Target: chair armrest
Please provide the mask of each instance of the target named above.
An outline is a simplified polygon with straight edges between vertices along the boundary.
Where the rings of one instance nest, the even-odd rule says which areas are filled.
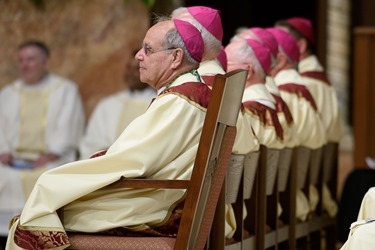
[[[155,188],[176,189],[187,189],[189,185],[190,180],[165,180],[143,179],[129,179],[122,177],[121,179],[107,186],[107,188]]]

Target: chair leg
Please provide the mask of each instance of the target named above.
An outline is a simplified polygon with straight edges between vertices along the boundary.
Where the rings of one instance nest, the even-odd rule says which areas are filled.
[[[309,249],[308,244],[308,237],[301,237],[303,238],[299,238],[297,241],[296,246],[296,250],[305,250]]]
[[[337,236],[336,225],[332,225],[326,229],[326,238],[325,236],[326,244],[326,250],[335,250],[336,248]]]
[[[319,231],[315,231],[317,232],[312,232],[309,236],[309,249],[318,250],[322,249],[321,248],[321,232]]]

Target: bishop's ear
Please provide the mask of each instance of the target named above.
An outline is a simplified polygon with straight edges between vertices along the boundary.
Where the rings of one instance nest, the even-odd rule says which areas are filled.
[[[247,78],[247,82],[254,74],[254,68],[251,64],[247,64],[246,68],[248,71]]]
[[[306,52],[308,47],[308,43],[306,39],[304,38],[302,38],[298,40],[298,43],[299,51],[301,55],[305,53]]]
[[[172,67],[175,69],[179,67],[182,63],[184,58],[184,54],[182,49],[180,48],[176,48],[178,49],[174,49],[172,53]]]

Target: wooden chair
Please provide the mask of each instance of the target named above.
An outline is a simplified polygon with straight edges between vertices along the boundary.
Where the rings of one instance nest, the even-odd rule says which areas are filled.
[[[336,198],[337,192],[337,175],[338,153],[338,143],[328,143],[323,147],[321,149],[321,160],[319,163],[321,167],[319,173],[316,177],[315,185],[317,186],[318,191],[320,199],[313,217],[309,220],[310,244],[310,249],[321,249],[321,239],[324,238],[326,243],[325,249],[331,250],[335,249],[336,237],[336,217],[332,218],[328,214],[323,207],[323,185],[327,186],[333,198],[337,202]]]
[[[241,234],[243,238],[242,243],[243,249],[256,249],[256,245],[257,229],[260,222],[258,215],[260,211],[258,205],[259,191],[259,187],[257,184],[257,174],[259,171],[261,152],[260,150],[257,152],[251,152],[246,155],[244,165],[243,189],[241,205],[243,209],[243,204],[244,202],[247,211],[247,215],[245,220],[241,220],[242,224],[243,231],[249,234],[245,238],[243,233]]]
[[[189,249],[203,249],[206,243],[211,226],[216,206],[227,169],[236,133],[236,122],[244,88],[247,71],[237,70],[224,75],[216,76],[202,132],[191,178],[191,180],[161,180],[139,179],[122,179],[110,186],[117,188],[121,187],[128,188],[159,188],[186,189],[187,193],[177,236],[176,238],[158,237],[136,237],[110,236],[95,234],[87,234],[69,233],[69,239],[71,243],[70,249]]]
[[[283,210],[281,214],[280,219],[284,225],[278,227],[277,236],[277,241],[280,249],[294,249],[294,238],[292,243],[290,240],[290,232],[292,225],[295,225],[295,213],[296,179],[296,169],[291,166],[296,166],[293,163],[293,156],[294,148],[285,148],[280,151],[279,161],[278,176],[278,184],[279,202]]]
[[[258,210],[257,217],[259,221],[257,225],[257,244],[257,249],[277,248],[277,224],[278,218],[277,214],[278,200],[278,182],[277,173],[278,173],[280,149],[271,149],[261,145],[261,153],[257,176],[258,194],[258,198],[257,202]]]
[[[257,218],[256,199],[257,187],[254,188],[255,178],[256,172],[258,168],[258,164],[260,155],[260,151],[255,152],[251,152],[245,155],[232,155],[228,170],[227,176],[220,196],[215,215],[213,227],[211,234],[210,244],[209,248],[217,250],[226,249],[226,250],[245,249],[255,249],[256,245],[256,228]],[[225,237],[225,230],[224,226],[225,216],[225,206],[229,204],[232,205],[235,216],[237,228],[231,242],[226,242]],[[244,221],[245,206],[247,210],[247,216]]]
[[[221,202],[218,204],[214,222],[214,227],[211,233],[211,242],[210,249],[220,250],[221,249],[231,250],[244,249],[248,250],[257,249],[263,249],[277,245],[276,222],[277,224],[277,171],[279,154],[280,150],[270,149],[262,145],[259,152],[252,152],[243,156],[236,156],[238,163],[243,162],[243,172],[239,179],[237,172],[235,180],[231,179],[227,180],[227,188],[222,190],[221,198]],[[229,244],[225,244],[224,239],[224,210],[225,204],[232,204],[236,220],[237,228],[233,238],[235,240]],[[237,198],[233,200],[231,193],[232,185],[236,186],[235,196]],[[266,233],[266,225],[271,226],[273,230]],[[244,221],[244,203],[247,211],[246,219]],[[237,192],[237,186],[239,182],[239,187]]]
[[[296,217],[296,194],[298,189],[303,191],[303,192],[308,199],[309,195],[309,171],[311,155],[311,149],[305,147],[299,146],[294,149],[293,155],[293,159],[291,169],[291,179],[295,178],[295,183],[290,183],[291,186],[295,185],[295,188],[290,190],[292,197],[294,197],[294,200],[289,202],[292,207],[294,214],[289,214],[290,223],[288,244],[290,249],[296,249],[298,243],[298,248],[304,249],[307,248],[309,232],[309,225],[308,221],[299,221]],[[294,202],[294,208],[292,204],[293,204]]]

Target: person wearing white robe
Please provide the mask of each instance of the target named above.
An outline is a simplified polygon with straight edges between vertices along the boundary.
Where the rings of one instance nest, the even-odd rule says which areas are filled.
[[[339,111],[337,96],[333,87],[327,78],[324,69],[313,52],[315,45],[315,40],[313,27],[311,21],[305,18],[299,17],[293,17],[284,20],[280,20],[276,22],[275,26],[285,30],[297,39],[300,52],[300,60],[298,64],[298,70],[302,77],[307,87],[311,93],[316,103],[318,111],[327,134],[327,142],[339,142],[343,136],[343,131],[344,127],[343,120]]]
[[[223,33],[223,29],[220,14],[218,10],[204,6],[193,6],[189,7],[181,7],[174,10],[171,15],[172,18],[178,18],[186,21],[194,25],[197,29],[201,31],[204,44],[204,52],[202,60],[199,66],[198,71],[203,80],[208,86],[212,87],[215,75],[220,74],[225,74],[225,70],[217,58],[220,54],[222,45]],[[237,122],[237,134],[233,148],[231,160],[235,161],[236,155],[243,155],[259,149],[259,144],[251,129],[249,122],[245,120],[243,112],[240,112]],[[226,204],[226,209],[225,234],[226,238],[231,238],[235,232],[236,226],[232,205]]]
[[[375,249],[375,219],[373,218],[371,219],[359,221],[352,223],[351,227],[350,228],[350,232],[347,240],[344,245],[339,249],[342,250],[371,250]]]
[[[26,200],[30,193],[37,179],[42,172],[68,162],[76,160],[78,144],[83,131],[84,121],[84,112],[78,89],[75,83],[61,77],[48,72],[48,58],[49,52],[44,51],[44,45],[36,41],[32,41],[21,45],[18,52],[20,73],[22,78],[4,87],[0,93],[0,215],[0,235],[7,235],[10,219],[21,212]]]
[[[371,218],[375,218],[375,187],[373,187],[368,190],[364,196],[360,207],[357,220],[363,220]]]
[[[258,142],[257,148],[251,148],[251,150],[246,152],[246,153],[258,151],[260,143],[271,148],[283,148],[282,129],[277,117],[274,100],[264,85],[266,73],[270,65],[270,57],[269,50],[258,43],[257,52],[261,51],[261,55],[263,51],[263,58],[258,59],[257,54],[254,52],[256,48],[251,47],[253,41],[248,41],[244,39],[240,39],[232,42],[225,47],[225,50],[227,58],[227,70],[229,71],[239,69],[248,70],[245,89],[242,101],[244,107],[241,111],[238,121],[242,122],[239,124],[245,124],[249,127],[244,132],[248,134],[254,134]],[[248,208],[244,205],[244,219],[246,218]],[[268,115],[273,116],[274,119],[263,119]],[[246,105],[252,101],[256,105]],[[258,111],[257,107],[262,107]],[[249,176],[247,177],[250,179],[253,177]],[[277,123],[276,126],[273,122]],[[237,128],[239,123],[237,122]]]
[[[181,7],[174,10],[171,15],[172,18],[178,18],[189,22],[197,28],[201,30],[205,48],[204,49],[204,54],[202,60],[198,69],[199,74],[201,75],[205,83],[211,86],[213,82],[215,74],[225,74],[225,71],[218,61],[216,59],[220,53],[221,49],[222,42],[223,36],[223,29],[220,15],[218,10],[209,7],[203,6],[192,6],[190,7]]]
[[[116,192],[100,188],[119,180],[122,176],[130,178],[142,177],[156,179],[189,179],[197,150],[211,89],[201,82],[196,70],[203,53],[203,42],[198,30],[186,22],[177,19],[158,22],[148,30],[143,41],[143,47],[135,56],[139,62],[140,80],[149,84],[159,92],[158,96],[151,104],[147,111],[132,122],[103,156],[67,164],[44,173],[39,179],[19,219],[14,221],[8,240],[7,249],[19,249],[26,243],[20,239],[27,230],[27,237],[33,236],[37,238],[43,232],[43,237],[39,243],[41,248],[46,249],[50,248],[65,249],[69,244],[65,231],[96,232],[118,227],[124,227],[135,230],[143,229],[162,224],[173,208],[184,197],[184,190],[168,190],[120,189]],[[60,220],[55,211],[64,206],[64,221]],[[60,241],[54,241],[58,237]]]
[[[275,26],[285,30],[298,40],[298,44],[300,52],[300,60],[298,64],[298,70],[303,80],[305,85],[309,90],[315,101],[320,118],[326,132],[327,142],[339,143],[344,134],[344,122],[339,111],[339,106],[337,96],[334,88],[328,79],[325,72],[316,55],[314,55],[315,41],[313,26],[310,20],[300,17],[292,17],[287,19],[277,21]],[[331,196],[331,194],[326,184],[324,184],[322,202],[323,207],[328,213],[332,217],[336,215],[338,209],[336,202]],[[317,203],[317,199],[316,202],[311,202],[310,206],[312,211],[315,211]],[[312,192],[317,193],[315,186],[311,186]]]
[[[284,147],[282,129],[278,119],[275,104],[275,100],[266,88],[265,83],[266,75],[269,69],[271,60],[269,49],[258,42],[250,39],[246,40],[242,39],[230,43],[225,49],[228,57],[228,70],[240,69],[238,68],[249,70],[247,78],[246,85],[242,101],[245,107],[246,112],[246,116],[250,123],[255,135],[257,136],[259,143],[271,148],[279,149]],[[263,119],[267,115],[262,112],[264,111],[270,112],[267,114],[274,117],[274,119]],[[253,102],[255,106],[247,107],[246,103],[250,101]],[[256,107],[265,107],[258,111]]]
[[[102,150],[107,150],[112,143],[117,139],[122,132],[135,118],[144,113],[150,104],[151,100],[157,95],[152,88],[148,87],[140,90],[133,89],[125,90],[105,98],[101,101],[98,104],[89,120],[84,136],[80,143],[79,149],[80,155],[80,159],[87,159],[95,153]]]
[[[272,69],[271,73],[283,99],[287,104],[293,117],[298,138],[299,144],[301,146],[312,149],[316,149],[323,146],[326,142],[326,135],[322,121],[317,111],[316,104],[311,94],[304,84],[304,82],[297,70],[297,66],[299,58],[299,50],[295,39],[285,31],[275,28],[268,28],[266,30],[273,34],[278,43],[279,47],[278,55],[280,62]],[[310,203],[301,190],[297,190],[297,197],[296,214],[297,218],[303,221],[307,219],[307,216],[310,211]],[[318,199],[317,194],[313,193],[312,195],[310,192],[310,198],[314,200]]]
[[[316,56],[314,55],[308,55],[299,61],[298,69],[307,87],[316,101],[317,107],[324,126],[326,131],[327,139],[328,142],[340,142],[343,136],[344,132],[344,125],[342,117],[339,111],[338,102],[337,96],[335,90],[328,80],[325,77],[324,69],[320,64]],[[311,72],[316,72],[323,77],[315,77],[309,74]]]
[[[79,152],[80,159],[88,159],[94,154],[101,151],[106,150],[110,147],[123,131],[135,118],[144,113],[150,104],[152,98],[156,97],[156,91],[151,87],[148,84],[140,82],[139,77],[138,62],[133,58],[129,58],[125,68],[125,73],[123,78],[126,89],[122,91],[109,96],[100,101],[95,108],[88,122],[85,133],[79,145]],[[137,51],[133,52],[134,57]]]
[[[341,250],[354,250],[375,249],[375,189],[374,187],[369,189],[363,198],[361,206],[358,215],[357,221],[352,223],[350,228],[350,232],[347,240],[343,246],[342,246]]]

